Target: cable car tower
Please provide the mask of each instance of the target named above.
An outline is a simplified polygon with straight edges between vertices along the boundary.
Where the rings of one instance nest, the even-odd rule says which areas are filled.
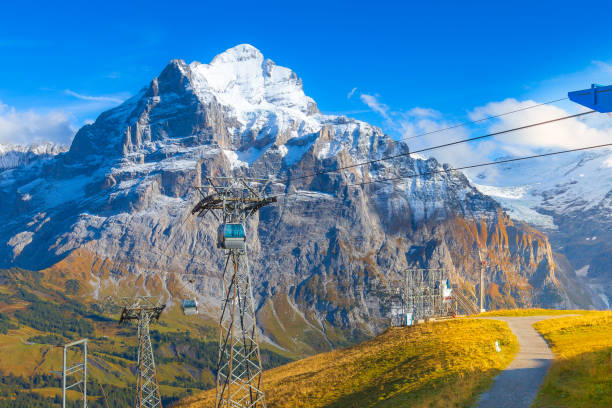
[[[150,335],[150,323],[159,320],[161,314],[165,307],[160,301],[160,299],[146,296],[136,296],[132,298],[126,298],[122,310],[120,320],[120,324],[131,320],[137,320],[138,336],[138,355],[137,378],[136,408],[161,408],[162,406],[160,393],[157,378],[154,358]]]
[[[261,180],[241,178],[212,178],[207,178],[209,185],[196,188],[203,197],[191,211],[201,217],[211,212],[220,223],[217,236],[217,247],[225,250],[225,264],[222,277],[223,285],[223,295],[219,325],[219,351],[217,367],[216,400],[216,408],[265,408],[262,378],[262,367],[257,337],[254,302],[247,253],[245,225],[247,219],[264,206],[276,202],[276,197],[266,197],[264,193],[267,182]]]

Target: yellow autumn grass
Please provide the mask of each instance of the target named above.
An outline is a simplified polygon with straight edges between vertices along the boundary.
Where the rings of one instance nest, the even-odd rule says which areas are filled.
[[[479,394],[490,386],[495,375],[511,361],[518,348],[517,340],[503,321],[459,319],[448,321],[428,323],[406,328],[393,328],[373,339],[352,347],[320,354],[266,371],[264,377],[267,404],[269,408],[316,407],[455,407],[466,407],[473,403]],[[210,390],[175,405],[177,407],[210,407],[214,406],[215,390]],[[495,351],[495,340],[501,345],[502,352]]]
[[[482,317],[516,317],[529,316],[554,315],[581,314],[593,313],[589,311],[579,310],[562,310],[552,309],[530,308],[527,309],[503,309],[486,312],[482,313],[477,316]]]
[[[556,358],[533,406],[550,408],[561,407],[567,408],[576,407],[612,407],[612,312],[588,312],[581,316],[562,318],[540,321],[533,326],[542,334],[551,346]]]

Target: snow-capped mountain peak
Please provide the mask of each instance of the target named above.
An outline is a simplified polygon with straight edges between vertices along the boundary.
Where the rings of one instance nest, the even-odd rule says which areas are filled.
[[[266,151],[286,144],[289,140],[314,135],[327,125],[334,125],[343,120],[346,133],[369,124],[319,113],[315,101],[304,93],[301,80],[291,69],[276,65],[253,46],[242,44],[217,55],[209,64],[194,62],[188,64],[181,60],[173,60],[149,86],[116,108],[102,114],[95,125],[81,129],[75,137],[69,156],[75,162],[81,162],[88,156],[87,163],[95,163],[94,157],[110,160],[109,147],[115,151],[114,160],[130,154],[147,154],[171,142],[188,148],[210,141],[221,148],[246,152],[250,163]],[[345,143],[352,143],[340,132],[333,132]],[[187,106],[189,114],[184,114]]]
[[[196,62],[190,63],[189,68],[193,74],[192,80],[196,93],[205,100],[212,93],[221,104],[234,107],[243,110],[251,110],[258,109],[267,110],[285,108],[298,111],[306,115],[311,115],[317,112],[315,101],[304,94],[301,81],[291,69],[279,66],[269,59],[265,59],[262,53],[252,45],[243,44],[232,48],[216,56],[209,65]]]
[[[264,57],[260,50],[253,46],[249,44],[239,44],[214,57],[211,64],[235,63],[236,62],[256,60],[260,63],[264,60]]]

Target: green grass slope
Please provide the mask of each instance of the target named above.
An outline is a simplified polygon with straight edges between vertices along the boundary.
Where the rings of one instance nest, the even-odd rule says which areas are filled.
[[[60,381],[59,376],[51,372],[61,369],[62,349],[55,346],[80,338],[89,338],[88,393],[91,397],[89,407],[104,407],[101,385],[107,395],[109,406],[121,407],[133,405],[136,367],[136,327],[132,324],[118,326],[118,310],[105,314],[94,301],[81,294],[89,291],[80,289],[84,281],[66,276],[63,280],[55,276],[51,280],[45,273],[11,269],[0,271],[0,407],[48,407],[58,404]],[[152,325],[152,336],[162,398],[166,405],[179,399],[214,386],[218,349],[216,323],[198,316],[184,316],[177,306],[165,310],[159,322]],[[262,361],[267,369],[292,360],[285,354],[265,347],[262,351]],[[75,352],[69,356],[75,363],[80,356]]]

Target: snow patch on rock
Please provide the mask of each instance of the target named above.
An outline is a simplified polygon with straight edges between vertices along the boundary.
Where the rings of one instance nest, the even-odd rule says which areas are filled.
[[[224,150],[222,150],[226,158],[229,160],[230,164],[232,170],[241,167],[247,167],[250,165],[247,162],[240,160],[238,155],[235,151],[223,149]]]
[[[581,268],[580,268],[575,271],[577,275],[581,277],[586,277],[588,274],[588,270],[589,272],[590,265],[587,264]]]
[[[29,164],[38,160],[50,158],[67,151],[69,147],[48,142],[43,144],[25,145],[0,144],[0,171],[18,167]]]

